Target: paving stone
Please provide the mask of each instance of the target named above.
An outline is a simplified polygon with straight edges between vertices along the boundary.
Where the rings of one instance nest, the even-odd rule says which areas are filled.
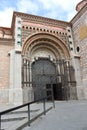
[[[56,108],[51,110],[51,111],[48,112],[46,116],[42,116],[37,119],[37,120],[32,123],[30,127],[27,126],[21,130],[87,130],[87,101],[82,100],[80,101],[70,101],[56,102]]]

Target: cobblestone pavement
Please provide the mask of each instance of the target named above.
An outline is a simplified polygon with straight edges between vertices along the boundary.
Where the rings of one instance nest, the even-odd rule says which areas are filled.
[[[23,129],[21,130],[87,130],[87,100],[82,100],[80,101],[64,101],[56,102],[56,108],[51,110],[51,111],[48,112],[46,116],[44,116],[44,115],[38,118],[37,120],[32,123],[30,127],[27,126]]]

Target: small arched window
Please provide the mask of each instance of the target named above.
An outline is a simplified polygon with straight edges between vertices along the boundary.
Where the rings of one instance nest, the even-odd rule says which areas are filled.
[[[80,50],[79,46],[77,46],[77,52],[81,51]]]

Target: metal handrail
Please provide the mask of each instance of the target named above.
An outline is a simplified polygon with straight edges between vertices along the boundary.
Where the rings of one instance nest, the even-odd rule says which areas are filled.
[[[44,116],[46,113],[45,102],[48,97],[45,97],[31,102],[29,102],[24,104],[16,107],[5,110],[1,112],[0,113],[0,130],[2,130],[1,127],[1,116],[15,110],[22,108],[26,106],[28,106],[28,124],[30,127],[30,105],[40,101],[43,101],[43,112]]]

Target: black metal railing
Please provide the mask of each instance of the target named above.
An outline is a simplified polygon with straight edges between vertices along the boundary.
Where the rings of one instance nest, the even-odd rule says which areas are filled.
[[[5,110],[1,112],[0,113],[0,130],[2,130],[1,127],[2,129],[1,123],[1,119],[2,115],[4,115],[15,110],[22,108],[26,106],[28,106],[28,124],[30,127],[30,105],[35,103],[38,102],[42,101],[43,103],[43,114],[46,115],[46,108],[45,104],[47,99],[49,98],[47,97],[42,98],[31,102],[29,102],[27,103],[16,107]],[[54,103],[53,101],[53,105],[54,107]]]

